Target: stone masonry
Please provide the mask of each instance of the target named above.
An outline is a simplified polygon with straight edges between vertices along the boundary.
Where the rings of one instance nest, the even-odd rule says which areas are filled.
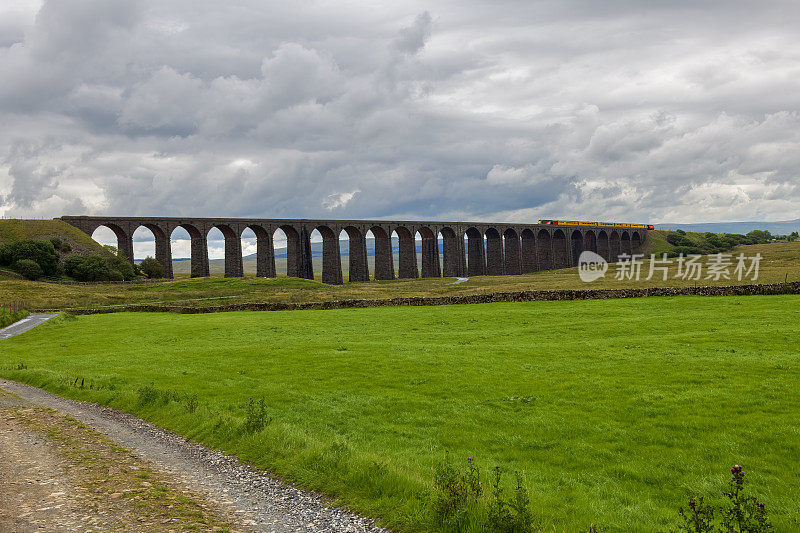
[[[592,227],[531,224],[405,221],[272,219],[63,216],[62,220],[91,235],[101,225],[115,232],[120,250],[133,262],[133,232],[141,226],[148,228],[155,236],[155,256],[164,268],[166,277],[173,278],[170,236],[177,227],[185,228],[191,239],[191,276],[196,277],[209,276],[207,234],[213,228],[219,228],[225,239],[225,277],[243,277],[241,234],[247,228],[256,234],[256,274],[260,277],[275,277],[274,234],[280,229],[287,237],[287,276],[314,279],[310,236],[315,229],[321,234],[323,243],[322,282],[340,285],[343,281],[339,235],[344,230],[349,240],[349,281],[367,281],[371,279],[367,258],[367,231],[373,234],[375,265],[372,278],[379,280],[395,279],[395,269],[391,238],[395,234],[399,241],[397,278],[454,277],[488,275],[511,275],[574,266],[582,250],[592,250],[610,262],[615,262],[621,254],[631,254],[644,240],[647,230],[617,226]],[[418,268],[415,237],[418,233],[422,242],[421,272]],[[443,250],[438,250],[441,235]]]

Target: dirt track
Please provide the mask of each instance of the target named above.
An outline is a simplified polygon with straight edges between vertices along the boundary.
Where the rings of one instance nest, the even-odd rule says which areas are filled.
[[[189,529],[205,531],[244,531],[250,529],[233,511],[232,507],[209,501],[204,496],[181,484],[174,477],[158,471],[151,464],[76,420],[62,413],[35,405],[0,391],[0,522],[0,532],[52,531],[180,531]]]
[[[0,531],[86,531],[98,529],[128,531],[180,531],[186,529],[205,531],[336,532],[384,532],[370,520],[340,508],[330,506],[325,498],[285,483],[266,472],[253,469],[235,459],[148,424],[133,416],[105,407],[58,397],[40,389],[0,378]]]

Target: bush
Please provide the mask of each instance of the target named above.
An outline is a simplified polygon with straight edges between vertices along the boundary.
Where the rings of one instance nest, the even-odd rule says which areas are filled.
[[[137,393],[140,406],[146,406],[158,403],[166,404],[169,400],[169,395],[164,394],[163,392],[151,385],[147,385],[138,389]]]
[[[264,399],[262,398],[257,402],[250,398],[246,408],[246,414],[245,421],[242,427],[242,431],[245,433],[255,433],[265,427],[273,420],[267,416],[267,411]]]
[[[35,262],[41,269],[43,275],[51,276],[57,274],[58,270],[58,254],[55,249],[52,242],[46,241],[22,240],[0,246],[0,265],[5,266],[11,266],[22,260],[29,260]]]
[[[72,255],[67,257],[64,262],[64,273],[78,281],[109,281],[111,276],[107,259],[103,256],[94,254],[88,256]]]
[[[695,243],[687,237],[686,238],[685,233],[670,232],[666,237],[667,242],[673,246],[690,247],[694,247]]]
[[[433,516],[438,530],[451,531],[463,531],[476,530],[503,533],[527,533],[542,529],[535,527],[533,516],[530,510],[530,499],[521,474],[515,471],[516,482],[513,494],[509,499],[501,486],[502,472],[500,467],[492,468],[492,478],[488,482],[489,494],[485,495],[479,469],[471,457],[467,459],[466,467],[463,471],[450,462],[449,455],[445,454],[445,459],[433,468],[434,475]],[[482,515],[480,508],[486,509],[486,515]],[[590,531],[596,531],[595,526],[590,526]]]
[[[25,318],[29,315],[28,311],[16,308],[15,306],[8,307],[0,306],[0,328],[6,327],[21,319]]]
[[[747,239],[751,244],[755,244],[766,243],[770,242],[773,238],[770,232],[765,230],[754,230],[746,234]]]
[[[73,255],[68,256],[64,262],[64,273],[78,281],[120,281],[133,279],[136,274],[133,265],[123,257],[115,256],[110,257],[97,254],[87,256]]]
[[[28,259],[22,259],[15,262],[13,266],[14,270],[29,280],[35,280],[41,278],[43,274],[43,272],[39,264],[32,260]]]
[[[438,524],[448,530],[460,531],[468,528],[468,519],[466,505],[469,501],[476,504],[482,492],[479,469],[472,459],[468,457],[466,470],[462,472],[451,464],[449,454],[445,454],[444,460],[435,466],[434,473],[434,487],[436,491],[433,503],[433,510],[435,519]]]
[[[52,244],[57,251],[65,253],[69,252],[72,250],[71,246],[68,242],[64,241],[56,237],[52,237],[54,238],[49,239]]]
[[[495,467],[491,488],[492,498],[489,509],[489,523],[491,530],[506,533],[527,533],[533,530],[533,519],[529,509],[529,498],[527,490],[523,484],[522,476],[519,472],[515,472],[516,481],[515,494],[511,500],[506,500],[500,484],[502,475],[500,467]]]
[[[722,492],[728,500],[728,505],[716,508],[706,503],[704,496],[694,496],[689,499],[687,510],[682,507],[678,510],[682,520],[677,531],[692,533],[764,533],[772,530],[772,526],[768,520],[764,503],[758,501],[756,497],[744,495],[745,474],[742,466],[735,465],[730,469],[732,477],[728,483],[729,491]]]
[[[117,273],[112,276],[112,278],[119,278],[111,281],[121,281],[123,280],[128,281],[133,279],[137,276],[137,272],[135,266],[123,256],[117,255],[108,259],[109,267],[111,271]]]
[[[151,279],[164,278],[164,271],[162,266],[159,261],[152,257],[148,256],[139,264],[139,268],[141,271],[147,278]]]

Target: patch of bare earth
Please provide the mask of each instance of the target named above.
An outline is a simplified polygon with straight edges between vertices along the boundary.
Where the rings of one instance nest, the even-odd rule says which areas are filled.
[[[24,402],[0,390],[0,532],[52,531],[245,531],[250,529],[231,510],[206,500],[180,483],[101,434],[63,413]]]

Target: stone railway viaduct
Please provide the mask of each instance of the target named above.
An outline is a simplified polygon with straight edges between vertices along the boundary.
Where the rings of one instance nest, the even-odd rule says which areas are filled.
[[[173,278],[170,236],[177,227],[185,228],[191,239],[191,272],[193,277],[209,276],[207,236],[211,228],[218,228],[225,238],[225,277],[243,277],[241,234],[248,228],[255,232],[257,243],[257,277],[276,277],[273,235],[280,229],[287,237],[287,276],[314,279],[310,235],[315,229],[321,234],[323,242],[322,281],[328,284],[341,284],[343,280],[340,249],[340,234],[343,230],[349,238],[349,281],[366,281],[370,279],[367,258],[366,234],[372,232],[374,239],[374,280],[395,279],[391,236],[396,233],[399,241],[397,278],[457,277],[487,275],[510,275],[575,266],[581,251],[592,250],[610,262],[617,261],[620,254],[631,254],[644,240],[647,230],[620,226],[600,227],[497,223],[283,219],[189,218],[63,216],[62,220],[91,235],[100,226],[108,227],[116,234],[119,249],[133,262],[133,232],[141,226],[148,228],[154,234],[156,259],[163,265],[166,277]],[[415,236],[418,232],[422,239],[421,272],[418,268]],[[442,235],[442,251],[439,250],[439,235]]]

